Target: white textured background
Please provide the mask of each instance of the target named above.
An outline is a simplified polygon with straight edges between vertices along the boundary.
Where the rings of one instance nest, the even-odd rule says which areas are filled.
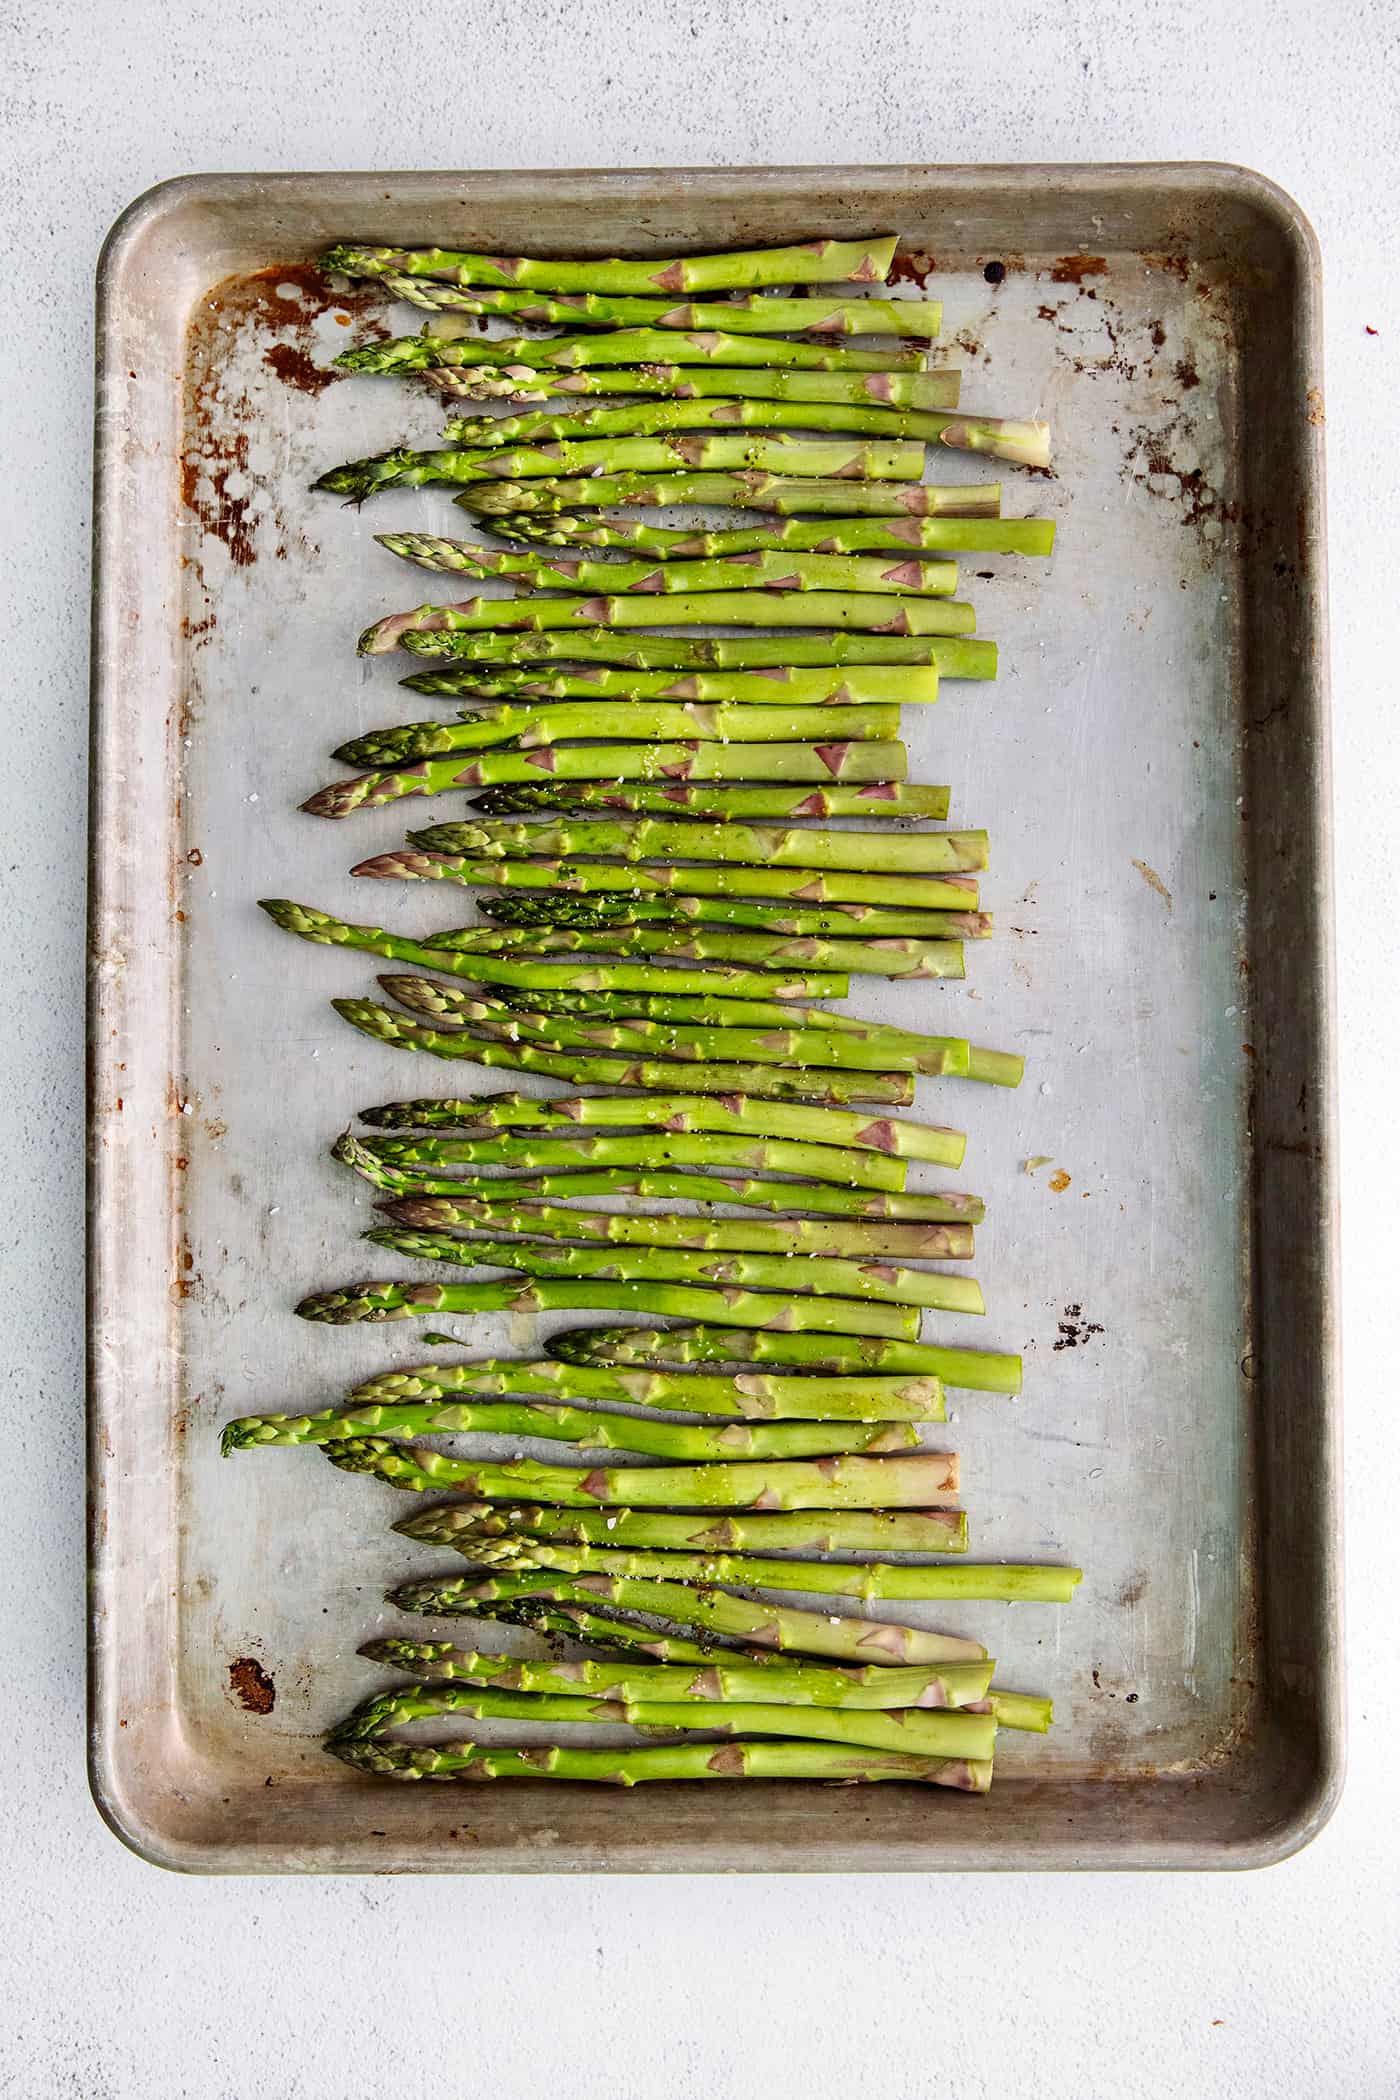
[[[1400,364],[1400,26],[1393,5],[1287,0],[1096,0],[936,11],[913,0],[709,0],[441,0],[22,4],[0,0],[0,203],[7,296],[0,332],[0,605],[9,773],[0,856],[13,1003],[0,1057],[10,1195],[0,1252],[7,1334],[1,1590],[10,1678],[0,1753],[5,1921],[0,1933],[0,2095],[158,2100],[361,2100],[361,2096],[704,2100],[1035,2094],[1037,2100],[1400,2093],[1400,1840],[1397,1836],[1396,1518],[1400,1441],[1388,1358],[1395,1290],[1396,807],[1400,807],[1396,603]],[[685,1881],[181,1882],[127,1857],[90,1808],[82,1766],[81,1159],[83,829],[92,270],[101,237],[121,206],[157,179],[198,169],[1172,158],[1242,161],[1281,182],[1313,218],[1326,261],[1349,1412],[1353,1770],[1339,1816],[1299,1859],[1259,1876]]]

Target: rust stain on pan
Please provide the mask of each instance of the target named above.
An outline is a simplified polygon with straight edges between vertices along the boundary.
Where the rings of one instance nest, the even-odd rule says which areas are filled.
[[[276,1699],[275,1680],[252,1656],[242,1656],[229,1663],[228,1671],[231,1693],[245,1711],[262,1716],[268,1715],[274,1710]]]

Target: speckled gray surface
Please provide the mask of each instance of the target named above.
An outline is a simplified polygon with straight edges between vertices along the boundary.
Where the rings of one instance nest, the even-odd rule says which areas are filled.
[[[8,1930],[0,1943],[0,2094],[314,2100],[453,2092],[694,2095],[997,2094],[1024,2080],[1044,2099],[1330,2091],[1376,2100],[1397,2092],[1397,1847],[1391,1778],[1396,1722],[1390,1534],[1399,1443],[1384,1362],[1396,1160],[1390,1107],[1397,749],[1393,732],[1397,492],[1388,446],[1400,373],[1400,239],[1389,211],[1400,141],[1393,11],[1242,4],[1209,19],[1188,4],[1007,6],[965,21],[906,5],[627,4],[400,6],[126,7],[118,38],[112,11],[89,0],[62,12],[9,8],[1,184],[9,283],[0,597],[11,645],[5,701],[25,770],[1,860],[24,1001],[4,1055],[14,1202],[0,1257],[7,1303],[32,1302],[6,1349],[12,1478],[3,1537],[7,1650],[18,1686],[2,1751]],[[159,1875],[126,1855],[96,1820],[83,1784],[81,1712],[81,919],[92,261],[119,207],[155,180],[195,168],[1137,158],[1240,160],[1281,181],[1313,217],[1326,257],[1350,1407],[1353,1775],[1337,1820],[1299,1860],[1249,1880],[276,1883],[193,1883]],[[438,2011],[442,2050],[408,2042],[410,2012]]]

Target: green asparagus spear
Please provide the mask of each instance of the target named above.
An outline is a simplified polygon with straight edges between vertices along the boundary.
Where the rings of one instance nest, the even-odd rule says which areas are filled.
[[[686,740],[739,744],[861,739],[893,742],[899,735],[899,708],[890,706],[796,708],[623,701],[609,705],[588,701],[545,706],[486,704],[455,722],[418,721],[371,731],[340,746],[333,755],[343,763],[368,767],[396,766],[439,754],[507,745],[523,750],[552,746],[570,740],[629,739]]]
[[[619,779],[774,780],[820,783],[843,778],[850,781],[902,780],[908,763],[904,745],[894,742],[765,744],[737,749],[692,741],[645,745],[570,745],[534,751],[487,751],[354,776],[328,784],[300,805],[306,813],[340,819],[361,808],[377,807],[402,798],[537,778],[544,772],[552,777],[615,780]]]
[[[509,1281],[474,1284],[405,1283],[394,1280],[373,1280],[307,1297],[295,1309],[300,1317],[326,1324],[382,1323],[434,1313],[451,1315],[506,1311],[521,1313],[584,1309],[664,1316],[719,1325],[776,1325],[784,1330],[809,1328],[845,1334],[872,1334],[913,1341],[920,1325],[917,1308],[875,1302],[831,1300],[814,1295],[761,1293],[643,1282],[605,1282],[570,1279],[528,1279],[522,1276]]]
[[[979,911],[920,911],[883,909],[872,905],[846,904],[822,908],[702,895],[671,894],[663,897],[639,898],[624,895],[580,896],[551,890],[528,894],[493,893],[478,900],[478,908],[492,923],[519,928],[569,927],[579,931],[648,924],[675,926],[698,923],[807,939],[841,941],[859,936],[866,940],[901,939],[927,943],[989,938],[993,923],[990,915]]]
[[[841,1375],[854,1370],[936,1376],[952,1387],[1016,1394],[1021,1390],[1022,1366],[1020,1356],[907,1342],[869,1343],[852,1335],[820,1338],[750,1338],[700,1326],[677,1330],[583,1328],[549,1337],[546,1351],[566,1362],[655,1366],[699,1362],[776,1363]]]
[[[400,683],[418,693],[460,697],[474,702],[483,698],[667,700],[725,705],[816,706],[931,704],[939,697],[939,674],[936,664],[904,667],[866,666],[794,669],[777,665],[750,673],[642,672],[600,664],[585,664],[557,669],[545,664],[466,666],[414,673]]]
[[[708,668],[740,670],[865,666],[934,667],[945,678],[991,679],[997,675],[996,643],[969,637],[920,637],[828,630],[808,635],[737,636],[651,635],[597,626],[573,633],[484,632],[442,637],[441,651],[460,663],[518,667],[566,659],[573,664],[604,664],[641,669],[695,670]]]
[[[379,1226],[361,1234],[371,1244],[418,1260],[441,1262],[461,1268],[502,1267],[534,1277],[653,1281],[820,1293],[832,1298],[889,1302],[973,1315],[986,1313],[982,1291],[974,1278],[880,1262],[808,1256],[700,1252],[669,1247],[577,1248],[542,1239],[497,1241]]]
[[[696,473],[761,473],[827,480],[844,478],[916,484],[923,467],[923,447],[906,441],[802,440],[782,431],[750,436],[670,436],[601,438],[535,447],[414,450],[404,447],[340,465],[321,475],[311,487],[359,502],[391,488],[436,485],[514,484],[533,479],[555,481],[566,476]]]
[[[959,404],[961,375],[957,370],[915,371],[906,368],[867,372],[815,372],[790,368],[717,368],[657,362],[637,368],[586,370],[501,365],[486,363],[434,367],[420,374],[428,386],[453,399],[507,399],[517,402],[540,402],[554,396],[645,396],[679,398],[743,398],[798,402],[873,404],[902,409],[949,410]]]
[[[672,367],[698,366],[848,373],[922,372],[925,356],[919,347],[858,350],[768,336],[747,336],[721,331],[658,331],[643,328],[545,337],[486,337],[474,332],[465,341],[430,327],[431,332],[367,343],[344,352],[333,361],[343,370],[379,375],[395,375],[446,367],[573,370],[607,367],[637,367],[661,361]]]
[[[792,283],[883,282],[888,276],[896,244],[895,235],[841,243],[827,238],[800,245],[662,259],[580,261],[501,256],[436,248],[406,249],[338,242],[320,258],[323,271],[354,277],[423,277],[462,286],[480,285],[613,295],[671,295]]]
[[[388,291],[426,310],[454,314],[506,314],[532,325],[720,329],[739,333],[871,334],[934,338],[941,332],[942,302],[870,298],[786,298],[762,293],[704,303],[584,292],[543,294],[517,290],[461,289],[388,271],[381,277]]]
[[[453,1549],[480,1565],[521,1570],[552,1570],[573,1576],[595,1573],[632,1578],[670,1580],[892,1600],[1070,1602],[1082,1576],[1079,1569],[1045,1565],[907,1565],[764,1558],[760,1556],[614,1549],[589,1543],[569,1545],[513,1534],[501,1537],[466,1526],[450,1540]]]
[[[484,481],[468,486],[456,500],[463,508],[485,515],[522,512],[555,513],[586,505],[656,506],[694,505],[835,516],[986,517],[1000,514],[1000,484],[940,486],[919,481],[807,477],[748,467],[728,472],[648,473],[638,472],[550,479]],[[903,632],[955,632],[959,629],[910,628]]]
[[[602,625],[616,630],[693,625],[851,629],[915,637],[968,635],[976,625],[972,605],[947,598],[897,597],[878,592],[801,591],[793,593],[740,589],[678,593],[660,603],[654,594],[538,597],[476,597],[449,605],[427,604],[378,620],[359,637],[360,654],[378,654],[403,646],[425,655],[452,653],[442,642],[456,633],[557,630]]]
[[[966,1514],[950,1509],[725,1515],[564,1509],[536,1506],[501,1509],[495,1504],[451,1502],[416,1510],[392,1528],[419,1542],[454,1546],[460,1538],[527,1537],[567,1546],[675,1548],[685,1552],[709,1553],[768,1548],[807,1554],[883,1552],[963,1553],[967,1544]]]
[[[717,969],[684,972],[630,965],[610,965],[582,972],[575,966],[518,963],[439,950],[429,944],[399,938],[379,928],[342,922],[313,908],[286,900],[264,899],[259,905],[281,928],[313,943],[339,945],[482,983],[517,986],[530,991],[597,989],[619,991],[694,993],[705,995],[722,992],[766,998],[842,998],[848,991],[848,979],[841,973],[809,972],[779,980],[765,973]]]
[[[541,1044],[511,1040],[501,1031],[491,1032],[479,1026],[441,1029],[402,1016],[371,1001],[338,999],[331,1002],[336,1013],[362,1033],[389,1046],[511,1071],[533,1071],[578,1085],[589,1084],[667,1091],[682,1082],[697,1093],[752,1095],[839,1105],[857,1101],[904,1107],[912,1098],[912,1084],[903,1074],[824,1070],[807,1072],[761,1064],[710,1064],[591,1056],[581,1049],[552,1050]]]
[[[806,1420],[757,1425],[734,1421],[720,1429],[562,1405],[489,1402],[411,1402],[361,1405],[310,1415],[253,1415],[227,1422],[220,1441],[223,1454],[270,1445],[326,1444],[380,1432],[397,1438],[482,1433],[578,1444],[588,1448],[632,1452],[690,1462],[730,1459],[802,1459],[836,1453],[912,1449],[919,1445],[917,1426],[907,1422],[824,1423]]]
[[[807,1176],[882,1189],[903,1189],[906,1159],[925,1159],[947,1167],[960,1165],[966,1148],[963,1133],[945,1127],[805,1105],[706,1100],[678,1093],[665,1099],[600,1097],[548,1098],[506,1093],[444,1104],[453,1122],[512,1130],[568,1132],[563,1139],[466,1137],[372,1137],[358,1142],[387,1164],[558,1165],[573,1159],[582,1164],[629,1164],[611,1139],[583,1137],[579,1128],[659,1127],[666,1134],[648,1155],[649,1165],[701,1163]],[[848,1148],[856,1155],[831,1164],[829,1152]],[[779,1149],[781,1141],[795,1141],[807,1150]]]
[[[533,783],[494,788],[472,797],[469,806],[485,815],[527,814],[539,811],[633,813],[706,818],[722,822],[780,820],[808,817],[884,818],[919,821],[947,819],[950,793],[946,787],[884,782],[855,787],[788,787],[780,784],[636,783],[583,782],[551,784]]]
[[[1046,557],[1054,550],[1054,520],[981,518],[847,518],[817,521],[792,518],[761,525],[712,529],[665,527],[590,510],[576,516],[502,517],[491,529],[506,539],[549,546],[635,549],[662,560],[736,557],[745,554],[818,553],[833,556],[885,551],[896,554],[1014,554]]]
[[[744,1420],[788,1420],[885,1422],[942,1420],[943,1393],[937,1379],[744,1375],[730,1377],[575,1366],[549,1359],[522,1362],[493,1359],[452,1364],[430,1363],[374,1377],[355,1387],[346,1398],[349,1407],[443,1400],[456,1393],[482,1397],[525,1394],[657,1408]],[[618,1542],[726,1546],[807,1542],[811,1550],[833,1551],[831,1528],[814,1527],[804,1518],[753,1518],[743,1533],[699,1540],[693,1529],[675,1538],[660,1536],[651,1517],[645,1533]],[[907,1518],[899,1538],[878,1534],[894,1550],[962,1551],[960,1544],[914,1544],[929,1535],[921,1519]],[[612,1518],[607,1532],[546,1529],[551,1536],[610,1539]],[[871,1529],[864,1517],[848,1521]],[[880,1517],[886,1530],[896,1519]]]
[[[556,1506],[589,1507],[601,1504],[631,1508],[677,1507],[792,1510],[924,1508],[958,1487],[957,1455],[921,1453],[898,1457],[831,1456],[818,1461],[714,1462],[688,1466],[586,1468],[548,1465],[526,1460],[504,1463],[453,1461],[455,1484],[483,1500],[517,1500],[523,1496]],[[414,1455],[425,1468],[443,1458],[441,1453],[422,1451]]]
[[[528,551],[503,552],[426,534],[399,533],[375,535],[389,551],[427,570],[479,579],[499,576],[513,579],[520,589],[574,592],[635,592],[658,594],[739,590],[842,591],[950,596],[958,583],[955,563],[859,556],[760,554],[710,561],[614,561],[563,556],[554,559]]]
[[[970,1792],[986,1792],[991,1785],[992,1761],[927,1757],[851,1747],[841,1743],[766,1741],[687,1742],[654,1748],[580,1749],[554,1744],[509,1749],[495,1744],[465,1744],[450,1748],[339,1739],[326,1747],[344,1762],[373,1775],[409,1781],[423,1779],[477,1781],[553,1779],[629,1786],[650,1781],[724,1779],[809,1779],[842,1783],[898,1782],[944,1786]]]
[[[986,1651],[973,1641],[860,1617],[811,1612],[767,1600],[748,1600],[713,1590],[697,1590],[678,1584],[617,1577],[513,1576],[495,1573],[482,1580],[469,1575],[408,1582],[389,1593],[389,1601],[409,1611],[434,1616],[474,1615],[480,1602],[510,1601],[536,1596],[558,1603],[596,1608],[600,1602],[636,1612],[645,1612],[765,1647],[884,1667],[985,1660]],[[908,1465],[918,1461],[887,1461]]]
[[[939,940],[923,942],[904,936],[861,941],[761,932],[735,932],[674,924],[670,926],[622,925],[588,930],[556,925],[544,927],[471,927],[433,936],[439,947],[470,956],[540,956],[570,953],[660,957],[684,961],[714,961],[775,969],[796,965],[881,977],[960,979],[964,974],[963,946],[960,941]]]
[[[498,822],[441,824],[410,834],[412,843],[426,851],[493,859],[604,855],[634,863],[644,860],[714,860],[766,868],[775,866],[859,872],[939,873],[985,870],[989,860],[986,831],[935,832],[846,832],[651,820],[580,821],[564,818],[545,824]],[[910,902],[910,898],[884,890],[879,901]],[[873,898],[848,895],[839,901],[878,901]]]
[[[516,1656],[463,1651],[451,1643],[388,1637],[363,1643],[360,1654],[428,1684],[467,1682],[588,1699],[693,1701],[700,1706],[722,1703],[756,1703],[868,1710],[959,1708],[987,1697],[993,1663],[944,1663],[940,1668],[847,1668],[774,1658],[751,1662],[717,1649],[701,1667],[629,1660],[556,1662]]]
[[[372,1743],[390,1728],[424,1718],[460,1713],[471,1718],[563,1723],[614,1722],[658,1732],[704,1728],[710,1733],[808,1738],[917,1756],[990,1759],[997,1726],[994,1716],[960,1711],[869,1711],[760,1704],[713,1707],[700,1713],[691,1702],[624,1703],[617,1695],[602,1699],[452,1685],[406,1688],[365,1701],[328,1738],[327,1747]]]
[[[685,866],[676,861],[640,862],[629,857],[624,866],[579,858],[577,849],[566,859],[470,858],[457,853],[426,850],[418,842],[411,848],[375,856],[354,866],[352,874],[374,878],[440,880],[529,891],[546,890],[556,903],[560,896],[578,895],[595,904],[612,892],[622,892],[629,901],[652,895],[698,897],[773,899],[794,910],[820,906],[967,914],[978,907],[977,879],[961,873],[941,876],[862,873],[847,869],[822,872],[803,867],[744,865]],[[698,826],[689,826],[699,860],[708,837]],[[886,844],[899,854],[905,834],[892,834]],[[588,836],[581,825],[576,834],[582,841]],[[674,836],[682,836],[679,824],[670,827]]]
[[[474,448],[524,443],[534,444],[615,436],[643,436],[671,430],[720,428],[809,429],[927,442],[1038,467],[1050,465],[1049,425],[1038,421],[968,417],[955,414],[842,403],[799,403],[721,398],[702,401],[661,400],[558,414],[538,409],[508,417],[460,417],[450,420],[443,435],[450,444]]]

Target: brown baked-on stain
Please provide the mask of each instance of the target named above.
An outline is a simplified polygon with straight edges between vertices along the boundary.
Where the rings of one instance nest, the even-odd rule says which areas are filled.
[[[911,249],[896,254],[891,263],[887,278],[887,284],[912,283],[922,288],[937,266],[935,258],[931,253]]]
[[[231,1661],[228,1671],[231,1691],[244,1710],[259,1715],[269,1715],[275,1707],[276,1691],[274,1680],[253,1657],[243,1656]]]
[[[1086,278],[1107,275],[1108,265],[1106,257],[1093,255],[1067,255],[1059,257],[1050,272],[1051,282],[1082,286]]]
[[[1200,375],[1189,353],[1173,365],[1173,375],[1179,387],[1186,393],[1200,385]]]
[[[331,367],[319,366],[305,350],[290,344],[280,343],[270,346],[264,353],[264,361],[284,383],[314,397],[346,375]]]

